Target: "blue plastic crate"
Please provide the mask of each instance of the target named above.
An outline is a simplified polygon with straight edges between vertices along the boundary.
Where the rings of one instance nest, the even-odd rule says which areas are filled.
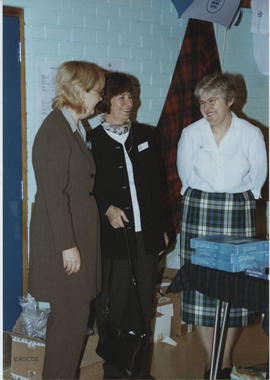
[[[269,240],[261,240],[239,236],[221,235],[208,235],[190,239],[190,247],[195,249],[200,248],[208,249],[213,252],[217,251],[221,254],[225,253],[236,254],[242,254],[247,253],[253,251],[269,251]]]
[[[230,272],[240,272],[241,270],[239,265],[235,264],[228,263],[221,260],[210,260],[209,258],[205,258],[202,256],[191,255],[191,263],[195,265],[198,265],[214,269],[223,270]]]
[[[250,259],[251,258],[259,262],[268,262],[269,260],[269,251],[265,250],[263,251],[259,251],[251,251],[250,252],[236,255],[232,255],[230,256],[230,260],[232,263],[243,262]]]
[[[269,251],[267,250],[253,251],[242,253],[240,252],[239,254],[225,251],[221,251],[208,249],[204,248],[197,248],[195,251],[196,256],[203,256],[206,258],[217,260],[222,260],[227,262],[236,264],[240,262],[244,262],[248,260],[255,259],[260,261],[264,261],[269,259]]]
[[[197,265],[220,270],[231,272],[240,272],[244,271],[248,269],[253,270],[258,270],[263,271],[268,265],[268,260],[261,261],[256,259],[255,257],[251,257],[251,258],[244,261],[232,263],[230,262],[218,259],[210,259],[209,256],[206,257],[202,255],[196,255],[196,254],[191,256],[191,263]]]

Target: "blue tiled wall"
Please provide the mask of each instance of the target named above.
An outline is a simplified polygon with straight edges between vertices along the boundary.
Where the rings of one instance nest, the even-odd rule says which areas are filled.
[[[27,142],[28,158],[31,157],[32,142],[40,123],[40,116],[37,111],[39,98],[38,77],[39,63],[52,63],[57,64],[70,59],[80,59],[92,61],[104,60],[112,62],[120,62],[124,71],[134,75],[139,79],[141,87],[141,106],[137,115],[137,120],[152,125],[157,124],[167,93],[176,61],[178,57],[187,24],[187,19],[179,19],[175,9],[170,0],[8,0],[3,0],[4,5],[24,8],[25,16],[26,89],[27,117]],[[258,71],[253,55],[252,36],[250,32],[251,9],[244,9],[242,20],[239,26],[233,26],[228,31],[222,25],[215,25],[216,38],[223,66],[223,70],[241,74],[246,82],[248,97],[243,112],[249,117],[268,127],[269,117],[268,78]],[[31,161],[29,158],[28,169],[28,184],[29,206],[33,202],[35,191],[35,183]]]

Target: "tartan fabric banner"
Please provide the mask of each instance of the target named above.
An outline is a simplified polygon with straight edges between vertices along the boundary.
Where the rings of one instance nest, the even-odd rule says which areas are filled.
[[[222,71],[221,70],[213,25],[211,22],[190,19],[188,23],[182,46],[173,75],[171,83],[157,127],[155,128],[159,153],[160,166],[162,177],[164,208],[166,212],[167,223],[170,236],[173,239],[179,231],[179,216],[181,196],[180,198],[181,183],[178,175],[176,163],[177,147],[182,129],[191,123],[201,118],[200,111],[194,95],[194,90],[197,83],[204,75]]]

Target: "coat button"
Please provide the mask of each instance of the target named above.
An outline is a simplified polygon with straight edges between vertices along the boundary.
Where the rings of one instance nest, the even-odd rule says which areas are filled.
[[[92,196],[93,196],[93,192],[89,192],[89,195]]]
[[[94,174],[91,174],[90,177],[93,178],[94,176]]]

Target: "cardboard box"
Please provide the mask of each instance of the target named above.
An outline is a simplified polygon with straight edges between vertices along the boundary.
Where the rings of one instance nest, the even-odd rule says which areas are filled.
[[[22,316],[20,316],[15,325],[14,329],[10,333],[12,343],[11,348],[11,371],[10,369],[11,378],[18,379],[40,380],[42,378],[42,374],[45,352],[45,341],[41,339],[33,338],[25,336],[19,333],[22,322]],[[81,367],[88,366],[98,362],[103,361],[95,352],[98,340],[98,334],[96,333],[88,337],[81,363]]]
[[[179,269],[171,268],[169,268],[165,267],[162,275],[162,282],[166,282],[170,283],[176,275],[178,273]]]
[[[152,334],[151,337],[151,342],[156,343],[154,342],[162,341],[166,336],[170,336],[171,324],[171,317],[167,316],[160,316],[152,320],[151,325]]]
[[[170,326],[171,326],[169,335],[172,339],[177,336],[187,335],[185,334],[192,332],[193,326],[185,323],[181,321],[180,310],[180,301],[181,293],[165,293],[168,287],[175,276],[178,272],[178,269],[165,267],[163,272],[162,279],[161,283],[157,284],[156,289],[156,305],[163,303],[171,303],[173,306],[173,313],[171,317],[171,321]]]
[[[2,346],[3,352],[3,370],[8,369],[9,371],[11,364],[11,339],[10,332],[8,331],[3,331],[3,342]]]
[[[168,286],[161,286],[157,294],[156,301],[154,305],[153,316],[151,327],[154,342],[162,340],[167,336],[173,338],[181,335],[180,305],[180,300],[179,293],[175,294],[171,294],[165,295],[165,292]]]
[[[12,343],[11,364],[11,378],[18,379],[26,379],[37,380],[42,378],[42,372],[44,359],[45,347],[45,342],[39,339],[32,338],[28,338],[18,334],[11,332]]]
[[[11,357],[11,378],[18,379],[23,379],[40,380],[42,377],[42,372],[44,360],[45,348],[45,341],[41,339],[27,337],[19,333],[22,323],[22,314],[17,321],[14,328],[12,332],[10,332],[12,342]]]
[[[172,338],[176,336],[181,336],[182,334],[181,326],[180,309],[180,298],[179,294],[176,294],[172,296],[173,306],[173,315],[171,319],[171,335],[170,335]]]
[[[171,328],[170,335],[168,335],[172,338],[176,336],[181,336],[181,328],[180,307],[180,294],[178,293],[170,293],[166,294],[166,291],[169,285],[169,284],[165,282],[161,284],[160,290],[161,296],[158,300],[158,303],[162,302],[162,298],[167,298],[169,303],[172,303],[173,307],[173,313],[171,317]]]
[[[168,277],[165,277],[163,282],[158,286],[158,291],[156,299],[156,304],[165,303],[171,303],[173,306],[173,313],[171,317],[171,324],[170,337],[173,338],[177,336],[187,335],[185,334],[192,332],[193,327],[182,322],[180,314],[180,297],[181,297],[180,293],[165,293],[170,283],[166,281]],[[174,277],[177,270],[173,270],[165,273],[170,273],[170,277]]]
[[[151,341],[155,343],[156,342],[163,340],[166,336],[170,336],[171,330],[171,320],[173,313],[173,305],[172,303],[164,302],[164,303],[156,306],[156,311],[155,309],[154,317],[151,322],[151,326],[152,334]]]

